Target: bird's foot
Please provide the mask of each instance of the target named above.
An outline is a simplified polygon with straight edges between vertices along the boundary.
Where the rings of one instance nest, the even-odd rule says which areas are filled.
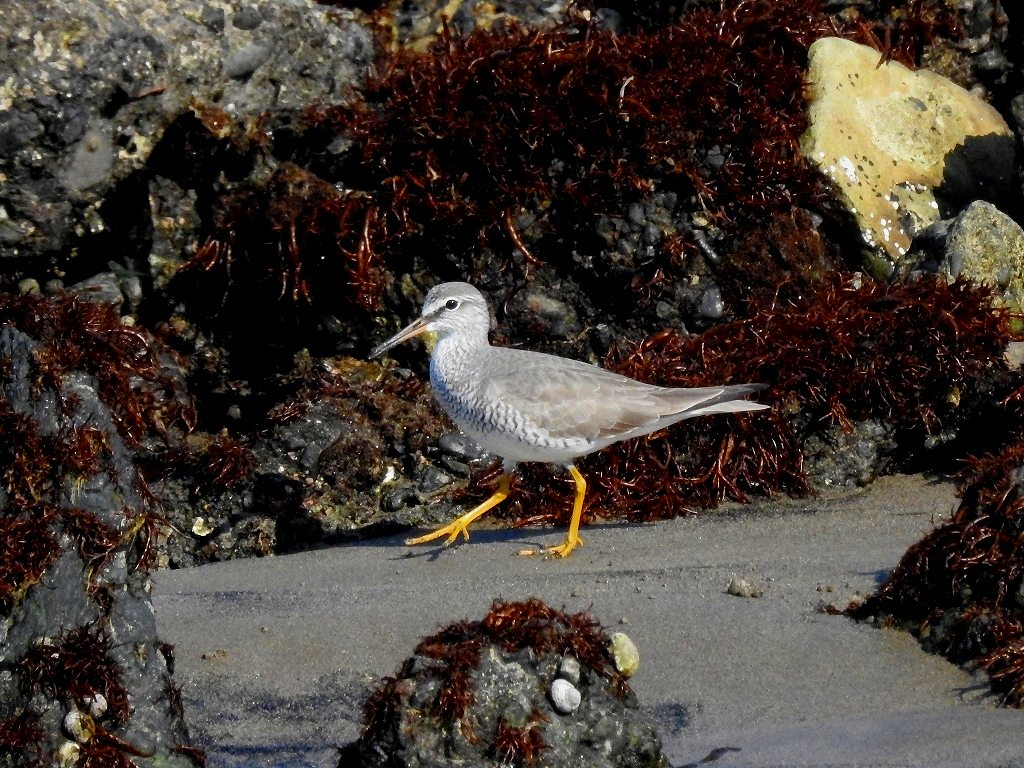
[[[578,546],[583,546],[583,539],[577,535],[574,536],[570,535],[563,544],[547,548],[546,553],[546,557],[566,557]]]
[[[509,495],[510,475],[506,473],[502,475],[498,488],[491,497],[470,511],[457,518],[450,523],[422,536],[406,540],[405,544],[411,546],[429,542],[447,536],[443,545],[447,546],[453,543],[461,535],[467,542],[469,538],[468,526],[488,511],[503,501]]]
[[[517,552],[521,556],[536,556],[542,554],[549,558],[552,557],[566,557],[578,546],[583,546],[583,539],[578,535],[570,535],[563,544],[542,549],[524,549]]]
[[[448,524],[438,528],[424,535],[406,540],[405,543],[408,547],[430,542],[441,538],[447,536],[443,546],[448,546],[455,542],[460,535],[468,542],[469,536],[468,526],[471,521],[466,519],[469,515],[467,515],[457,518]]]

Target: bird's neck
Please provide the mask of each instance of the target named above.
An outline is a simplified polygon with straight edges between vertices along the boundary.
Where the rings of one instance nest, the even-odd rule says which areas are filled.
[[[447,335],[438,339],[431,356],[431,383],[443,399],[442,391],[448,392],[447,397],[460,397],[464,390],[472,389],[482,371],[481,357],[485,356],[490,346],[486,333],[480,334],[461,333]]]
[[[435,346],[434,355],[440,354],[451,358],[472,356],[486,351],[490,346],[487,332],[476,332],[464,330],[458,333],[447,334],[439,337]]]

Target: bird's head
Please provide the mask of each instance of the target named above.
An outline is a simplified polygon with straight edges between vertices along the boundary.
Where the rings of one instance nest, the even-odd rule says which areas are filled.
[[[371,359],[376,358],[398,344],[425,333],[435,334],[439,342],[450,335],[461,335],[477,341],[481,338],[486,343],[490,320],[487,304],[482,294],[471,284],[459,282],[450,282],[435,286],[427,294],[420,318],[415,321],[375,348],[370,355]]]

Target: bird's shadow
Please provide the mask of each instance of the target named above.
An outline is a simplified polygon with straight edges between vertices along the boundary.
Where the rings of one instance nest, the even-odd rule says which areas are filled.
[[[403,553],[394,555],[391,559],[396,560],[419,558],[427,558],[432,561],[437,560],[447,555],[452,555],[464,547],[486,545],[520,544],[520,549],[532,547],[537,549],[538,554],[542,554],[547,545],[536,539],[537,531],[522,529],[494,529],[473,530],[468,541],[461,538],[451,544],[445,544],[443,540],[417,545],[407,545],[406,540],[411,536],[392,537],[387,540],[378,540],[375,544],[385,547],[401,547],[405,549]],[[416,532],[411,530],[409,534]]]
[[[443,540],[417,545],[407,545],[406,539],[422,533],[421,529],[407,529],[403,534],[353,542],[351,546],[373,546],[383,548],[405,548],[405,552],[394,555],[389,559],[398,560],[426,557],[433,561],[454,553],[466,546],[493,545],[509,545],[516,548],[513,554],[532,550],[535,557],[545,559],[547,549],[563,542],[566,528],[555,527],[551,528],[484,528],[472,530],[468,541],[461,538],[449,545],[444,544]],[[638,523],[604,521],[584,527],[580,533],[586,539],[587,529],[623,529],[635,527]]]

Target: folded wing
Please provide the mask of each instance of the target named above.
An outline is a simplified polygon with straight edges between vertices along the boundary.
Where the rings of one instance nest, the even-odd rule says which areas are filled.
[[[760,385],[738,385],[688,389],[659,387],[642,383],[586,363],[534,353],[503,357],[503,370],[490,370],[485,385],[486,397],[515,411],[535,429],[545,431],[554,439],[582,438],[597,443],[606,443],[646,434],[683,419],[704,414],[756,410],[768,407],[742,398],[764,387]]]

